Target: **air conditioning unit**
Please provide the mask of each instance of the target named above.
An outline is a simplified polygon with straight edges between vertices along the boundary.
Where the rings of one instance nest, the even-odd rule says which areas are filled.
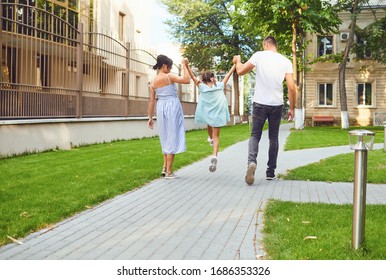
[[[349,32],[341,32],[340,35],[340,40],[343,41],[347,41],[349,37]]]

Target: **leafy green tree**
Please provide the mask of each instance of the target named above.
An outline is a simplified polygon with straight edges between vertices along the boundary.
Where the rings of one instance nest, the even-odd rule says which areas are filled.
[[[386,15],[373,23],[363,28],[363,29],[357,26],[356,29],[356,33],[357,37],[362,39],[358,42],[353,42],[352,50],[358,58],[363,58],[367,54],[371,54],[371,58],[376,59],[379,63],[386,64]]]
[[[371,57],[381,63],[386,63],[386,17],[379,19],[377,19],[374,13],[375,22],[362,29],[357,26],[356,22],[363,8],[367,6],[369,1],[367,0],[338,0],[337,5],[341,11],[351,11],[351,21],[349,27],[350,28],[349,37],[344,50],[342,54],[337,54],[336,58],[336,62],[339,62],[339,90],[341,109],[341,125],[342,129],[349,129],[349,121],[345,80],[346,67],[350,53],[354,53],[357,58],[361,59],[367,54],[371,53]],[[354,41],[354,35],[361,40]]]
[[[181,45],[185,56],[189,58],[191,64],[200,70],[211,69],[221,71],[225,71],[231,67],[233,56],[241,53],[248,54],[252,54],[258,43],[255,38],[249,37],[241,28],[241,22],[242,18],[238,15],[238,5],[232,0],[161,0],[169,12],[173,17],[165,22],[170,26],[170,31],[173,36]],[[235,93],[235,116],[240,115],[239,108],[239,93],[238,76],[235,71],[233,78]]]
[[[171,29],[171,33],[182,46],[185,54],[199,70],[212,68],[219,69],[230,68],[231,58],[234,54],[241,54],[244,60],[250,57],[252,53],[261,49],[261,40],[268,35],[274,35],[279,43],[280,52],[290,56],[293,61],[295,77],[297,85],[297,93],[296,106],[298,113],[298,117],[295,121],[295,127],[303,128],[302,98],[303,72],[305,68],[304,51],[308,42],[304,39],[307,33],[317,33],[322,34],[335,33],[341,22],[337,15],[338,10],[327,1],[316,0],[189,0],[161,0],[168,10],[174,17],[167,21]],[[238,101],[238,77],[234,74],[234,82],[236,94],[236,101]],[[238,109],[238,105],[234,106]]]
[[[336,32],[341,22],[337,15],[338,10],[327,1],[315,0],[235,0],[244,12],[243,30],[252,34],[265,36],[270,35],[275,36],[278,42],[280,52],[292,57],[297,90],[295,109],[295,128],[302,128],[304,123],[302,109],[303,111],[302,96],[303,77],[302,73],[305,69],[304,51],[307,45],[306,34],[311,33],[327,34],[332,32]]]

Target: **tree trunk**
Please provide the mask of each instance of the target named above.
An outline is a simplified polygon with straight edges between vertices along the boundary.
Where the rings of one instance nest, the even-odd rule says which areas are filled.
[[[234,71],[233,76],[234,93],[234,122],[236,123],[240,122],[240,107],[239,103],[240,97],[239,99],[240,94],[239,83],[239,76],[236,71]]]
[[[352,11],[352,17],[351,21],[350,28],[349,38],[345,48],[344,53],[343,59],[339,66],[339,91],[340,95],[341,113],[341,129],[349,129],[349,118],[347,104],[347,98],[345,80],[345,76],[347,63],[349,58],[350,50],[354,38],[356,23],[357,16],[358,4],[360,0],[354,0]]]
[[[302,104],[302,90],[300,82],[297,64],[297,53],[296,49],[297,29],[296,21],[297,20],[293,19],[292,28],[292,44],[293,62],[293,66],[294,78],[296,86],[295,110],[295,129],[303,129],[304,127],[303,107]]]
[[[339,69],[339,90],[340,94],[341,112],[341,128],[344,129],[348,129],[349,127],[349,119],[347,105],[347,99],[345,81],[345,73],[347,61],[347,58],[343,58],[343,62],[340,64]]]

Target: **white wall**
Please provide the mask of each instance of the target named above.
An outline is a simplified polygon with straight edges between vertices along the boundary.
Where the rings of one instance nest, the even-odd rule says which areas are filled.
[[[84,119],[74,120],[62,119],[27,121],[0,121],[0,156],[7,156],[19,154],[26,152],[39,152],[54,149],[69,149],[73,146],[110,142],[114,140],[125,140],[152,137],[158,135],[157,124],[156,120],[154,130],[147,128],[147,118],[108,118],[95,119]],[[185,129],[190,130],[207,128],[203,125],[195,125],[193,117],[185,117]]]
[[[143,47],[147,47],[149,44],[149,1],[147,0],[138,1],[134,0],[103,0],[95,2],[96,6],[96,19],[101,28],[108,30],[110,36],[118,38],[119,22],[119,12],[125,14],[125,23],[124,30],[125,36],[125,41],[137,44]]]

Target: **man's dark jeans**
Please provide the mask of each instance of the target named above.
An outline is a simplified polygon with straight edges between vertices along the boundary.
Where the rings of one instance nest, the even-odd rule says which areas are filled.
[[[269,157],[267,165],[269,167],[266,169],[273,172],[276,168],[277,164],[277,159],[279,146],[278,137],[282,111],[282,105],[278,106],[272,106],[253,103],[252,128],[251,137],[249,141],[249,149],[248,164],[252,162],[257,163],[257,157],[259,149],[259,144],[262,134],[262,130],[266,120],[268,120],[269,149],[268,154]]]

